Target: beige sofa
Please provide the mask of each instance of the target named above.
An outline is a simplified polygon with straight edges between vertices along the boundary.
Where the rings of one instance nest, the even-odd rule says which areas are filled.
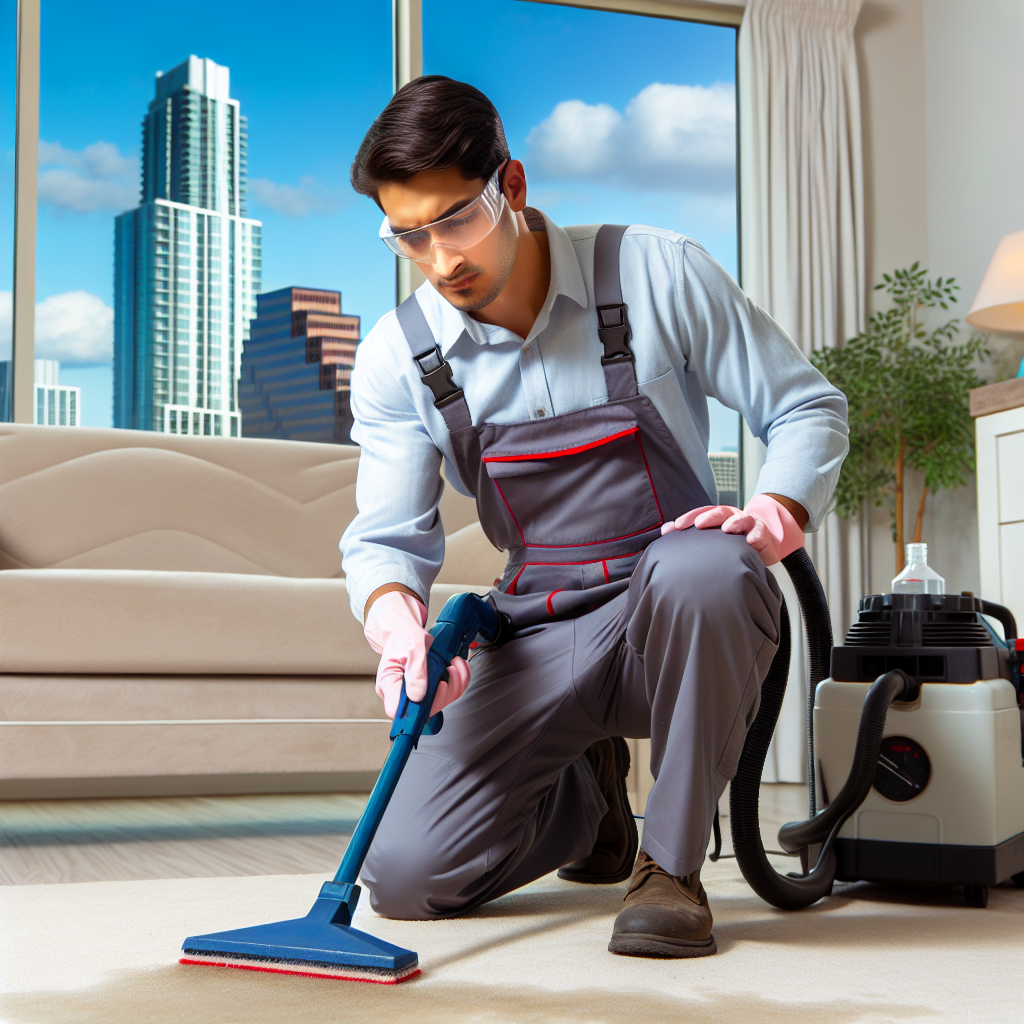
[[[388,729],[372,684],[377,661],[349,609],[337,540],[354,513],[357,447],[259,440],[176,436],[146,432],[0,424],[0,799],[70,796],[366,789],[388,751]],[[482,536],[473,502],[448,487],[441,506],[447,538],[447,559],[430,597],[433,615],[453,592],[489,587],[505,560]]]

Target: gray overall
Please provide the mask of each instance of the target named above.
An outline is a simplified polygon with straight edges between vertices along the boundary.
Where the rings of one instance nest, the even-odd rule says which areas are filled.
[[[647,802],[642,848],[666,871],[683,876],[701,866],[717,802],[736,767],[746,732],[757,710],[760,686],[777,646],[781,596],[774,579],[742,536],[693,529],[661,536],[660,524],[711,501],[654,406],[637,388],[626,306],[622,303],[618,255],[624,228],[605,225],[596,236],[594,279],[608,403],[551,418],[511,424],[475,423],[413,295],[398,308],[398,317],[422,376],[449,428],[460,479],[474,492],[483,529],[496,546],[509,551],[507,566],[491,597],[514,622],[514,637],[498,649],[480,649],[471,660],[471,682],[464,696],[445,710],[445,728],[436,736],[422,738],[385,814],[362,872],[375,911],[396,918],[428,918],[462,913],[590,853],[607,806],[583,751],[595,740],[606,736],[650,737],[653,786]]]

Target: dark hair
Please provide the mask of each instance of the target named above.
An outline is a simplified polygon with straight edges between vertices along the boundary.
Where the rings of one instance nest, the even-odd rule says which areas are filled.
[[[372,198],[380,205],[378,191],[382,184],[407,181],[421,171],[457,167],[466,179],[488,179],[510,156],[500,116],[491,101],[475,87],[443,76],[421,76],[400,89],[374,121],[362,142],[351,168],[350,179],[355,191]]]

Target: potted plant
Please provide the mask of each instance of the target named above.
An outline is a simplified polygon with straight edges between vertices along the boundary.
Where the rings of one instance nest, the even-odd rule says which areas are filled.
[[[920,542],[928,494],[963,485],[974,470],[974,432],[968,404],[968,390],[983,383],[974,370],[978,362],[989,354],[983,337],[975,335],[958,344],[960,321],[954,318],[928,330],[924,311],[938,307],[947,311],[959,290],[953,278],[931,280],[916,261],[910,268],[883,275],[883,281],[875,287],[891,295],[891,305],[870,315],[866,330],[839,348],[815,350],[810,360],[847,397],[849,405],[850,449],[838,483],[836,512],[845,519],[858,513],[865,502],[890,505],[896,550],[896,576],[905,567],[904,512],[906,469],[918,470],[925,479],[917,509],[912,541]]]

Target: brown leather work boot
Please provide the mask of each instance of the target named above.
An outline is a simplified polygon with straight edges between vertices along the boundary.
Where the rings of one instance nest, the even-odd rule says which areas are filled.
[[[630,767],[629,747],[622,737],[612,737],[596,741],[587,748],[585,755],[592,766],[598,783],[609,809],[600,823],[594,847],[587,857],[562,867],[558,872],[558,877],[570,881],[593,884],[610,884],[620,882],[628,878],[638,849],[638,831],[628,799],[625,781]]]
[[[641,849],[624,902],[626,906],[616,918],[608,950],[614,953],[655,958],[682,958],[707,956],[716,953],[717,947],[711,932],[712,916],[698,870],[684,877],[671,876],[660,867]]]

